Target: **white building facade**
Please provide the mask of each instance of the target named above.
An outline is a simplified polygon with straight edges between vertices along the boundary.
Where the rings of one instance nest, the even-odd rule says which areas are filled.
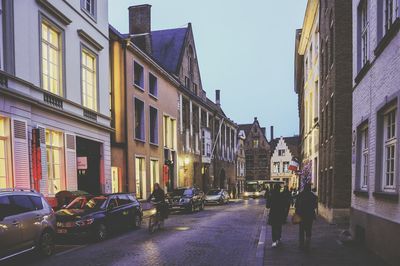
[[[281,137],[278,141],[276,146],[272,153],[271,160],[271,180],[279,181],[283,181],[289,188],[298,188],[298,179],[296,175],[293,171],[289,170],[289,166],[294,156],[291,152],[283,137]]]
[[[301,103],[304,107],[304,112],[302,113],[304,124],[304,132],[302,142],[303,160],[302,162],[303,168],[310,168],[312,186],[318,188],[319,160],[318,156],[319,144],[319,96],[320,87],[319,80],[319,1],[315,0],[309,0],[307,6],[302,29],[301,37],[298,50],[298,54],[303,56],[304,64],[304,83],[303,102]]]
[[[353,113],[353,144],[352,177],[351,226],[353,236],[360,241],[365,242],[366,246],[395,266],[399,263],[400,229],[400,210],[399,195],[400,189],[399,168],[399,146],[398,142],[400,122],[398,112],[400,97],[400,55],[399,51],[400,41],[400,1],[396,0],[391,1],[353,0]]]
[[[111,192],[110,147],[110,119],[108,35],[108,1],[86,0],[57,1],[53,0],[22,1],[0,0],[3,16],[1,28],[3,32],[0,49],[1,66],[0,79],[0,188],[13,187],[35,188],[51,199],[60,190],[84,190],[92,193],[103,192]]]

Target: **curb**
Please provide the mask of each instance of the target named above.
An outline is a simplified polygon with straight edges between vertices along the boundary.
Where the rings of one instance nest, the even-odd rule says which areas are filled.
[[[263,218],[262,216],[261,230],[257,246],[256,253],[256,264],[257,266],[261,266],[264,265],[264,256],[265,250],[266,232],[266,227],[265,223],[267,214],[266,209],[264,209]]]

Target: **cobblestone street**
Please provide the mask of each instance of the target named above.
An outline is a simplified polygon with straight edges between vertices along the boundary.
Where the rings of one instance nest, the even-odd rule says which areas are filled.
[[[204,211],[191,214],[178,213],[172,214],[165,224],[165,228],[150,235],[147,229],[145,223],[140,230],[129,231],[111,238],[103,242],[74,247],[66,251],[63,251],[48,259],[40,260],[32,256],[23,256],[8,262],[14,265],[29,265],[28,261],[33,265],[133,265],[256,265],[256,251],[264,209],[264,200],[250,200],[246,201],[233,202],[223,206],[207,206]]]
[[[290,265],[292,266],[305,265],[309,266],[314,265],[332,266],[337,265],[345,266],[349,265],[356,266],[384,266],[386,264],[374,256],[365,249],[352,243],[344,244],[339,240],[339,236],[343,229],[338,226],[329,224],[319,217],[313,226],[311,246],[310,252],[306,253],[298,248],[298,226],[288,223],[283,226],[282,235],[282,244],[277,248],[271,248],[271,228],[267,226],[265,253],[264,261],[264,265]]]

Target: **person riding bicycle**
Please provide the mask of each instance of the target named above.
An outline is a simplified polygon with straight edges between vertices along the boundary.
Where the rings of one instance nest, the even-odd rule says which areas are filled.
[[[148,199],[149,203],[152,199],[156,206],[157,213],[160,213],[161,218],[164,219],[166,215],[165,214],[165,194],[164,189],[163,191],[158,183],[155,183],[154,186],[153,191],[149,197]]]

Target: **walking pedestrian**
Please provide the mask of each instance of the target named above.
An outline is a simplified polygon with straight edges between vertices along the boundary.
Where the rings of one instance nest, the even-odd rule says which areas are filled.
[[[279,184],[275,184],[272,191],[270,193],[269,199],[266,207],[270,209],[269,211],[268,224],[271,225],[272,233],[272,247],[277,247],[281,241],[282,227],[284,223],[285,219],[285,213],[286,203],[284,198],[280,190],[281,188]]]
[[[301,220],[299,224],[299,245],[301,249],[309,250],[311,241],[312,227],[313,222],[316,218],[315,210],[317,209],[317,197],[311,190],[311,184],[306,184],[302,192],[300,192],[297,198],[295,207],[296,207],[295,213],[300,216]]]
[[[290,193],[289,189],[287,185],[283,187],[285,188],[284,189],[282,193],[286,206],[285,204],[285,223],[286,223],[290,208],[291,202],[291,191]]]

